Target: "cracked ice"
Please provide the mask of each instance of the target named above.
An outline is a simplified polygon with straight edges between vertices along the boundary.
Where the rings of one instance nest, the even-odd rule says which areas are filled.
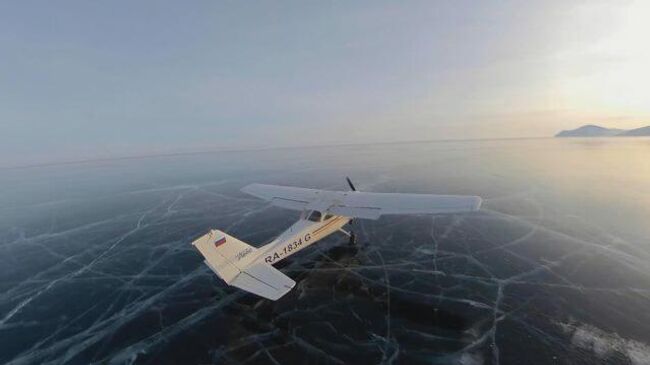
[[[443,178],[464,167],[444,162],[439,156],[453,157],[458,151],[416,144],[397,159],[386,146],[374,147],[386,160],[348,146],[345,156],[305,150],[299,159],[286,150],[272,154],[243,153],[214,161],[214,155],[125,162],[104,166],[47,167],[45,171],[17,171],[2,179],[9,188],[2,197],[0,245],[0,361],[14,364],[69,363],[285,363],[289,362],[512,364],[525,363],[641,363],[649,359],[650,327],[650,253],[646,236],[613,232],[587,216],[554,204],[544,186],[525,188],[507,180],[496,184],[490,169],[473,172],[465,182]],[[352,171],[363,181],[358,188],[376,191],[410,191],[482,194],[485,198],[484,209],[476,214],[437,216],[389,216],[353,224],[360,242],[349,246],[345,237],[333,235],[277,266],[298,283],[288,295],[274,303],[225,286],[211,272],[188,243],[211,228],[218,228],[256,246],[264,245],[297,219],[299,213],[281,210],[237,191],[251,181],[345,190],[343,177]],[[432,150],[437,152],[423,162],[406,158]],[[437,177],[422,177],[423,166],[435,165]],[[47,174],[59,183],[33,182],[32,177]]]

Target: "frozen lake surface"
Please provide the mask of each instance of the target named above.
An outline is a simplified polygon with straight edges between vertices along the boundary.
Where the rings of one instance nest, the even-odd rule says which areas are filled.
[[[544,139],[419,143],[215,153],[108,161],[0,171],[0,363],[37,364],[140,363],[144,364],[193,363],[245,364],[288,363],[525,364],[650,364],[650,139]],[[351,247],[343,235],[334,235],[277,265],[298,283],[294,290],[274,303],[225,286],[204,264],[190,242],[211,228],[221,229],[257,247],[271,240],[297,219],[299,213],[278,209],[238,191],[251,182],[346,190],[345,176],[350,176],[361,191],[482,195],[485,204],[479,213],[439,216],[385,216],[377,221],[358,221],[354,227],[359,242]]]

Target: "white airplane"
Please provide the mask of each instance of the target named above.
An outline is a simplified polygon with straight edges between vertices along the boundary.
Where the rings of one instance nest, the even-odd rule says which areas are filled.
[[[332,191],[273,185],[252,184],[242,188],[243,192],[268,201],[275,206],[294,210],[303,211],[300,219],[270,243],[258,248],[254,247],[218,230],[212,230],[192,243],[204,257],[206,265],[220,278],[228,284],[271,300],[277,300],[291,290],[296,285],[294,281],[270,265],[274,264],[298,252],[335,232],[341,232],[350,237],[350,242],[354,243],[355,238],[354,233],[343,230],[343,226],[357,218],[377,220],[381,215],[414,214],[436,214],[469,212],[479,210],[482,199],[477,196],[463,196],[420,194],[380,193],[361,192],[356,190],[350,179],[346,178],[352,191]]]

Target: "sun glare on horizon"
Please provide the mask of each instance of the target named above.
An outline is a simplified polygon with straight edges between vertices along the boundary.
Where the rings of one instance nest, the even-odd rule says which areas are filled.
[[[600,10],[604,12],[616,11],[617,17],[616,24],[591,24],[595,28],[610,29],[602,38],[575,52],[568,51],[559,62],[563,67],[567,77],[562,78],[557,91],[562,95],[567,105],[582,112],[597,115],[619,116],[623,119],[628,118],[630,123],[639,123],[644,118],[650,117],[650,99],[648,89],[650,82],[650,49],[647,39],[650,35],[650,23],[647,19],[650,14],[650,1],[636,1],[612,10],[609,5],[602,4]]]

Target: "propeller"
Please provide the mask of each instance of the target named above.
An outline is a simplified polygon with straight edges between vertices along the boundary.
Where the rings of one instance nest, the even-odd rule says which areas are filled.
[[[346,176],[346,180],[348,184],[352,191],[357,191],[350,178]],[[350,238],[349,242],[350,244],[354,244],[356,241],[356,237],[353,231],[351,231],[350,234]],[[351,227],[354,227],[355,225],[355,221],[354,219],[350,219],[349,223]]]
[[[351,181],[349,177],[346,177],[347,182],[350,187],[352,191],[356,191],[356,189],[352,182]]]

